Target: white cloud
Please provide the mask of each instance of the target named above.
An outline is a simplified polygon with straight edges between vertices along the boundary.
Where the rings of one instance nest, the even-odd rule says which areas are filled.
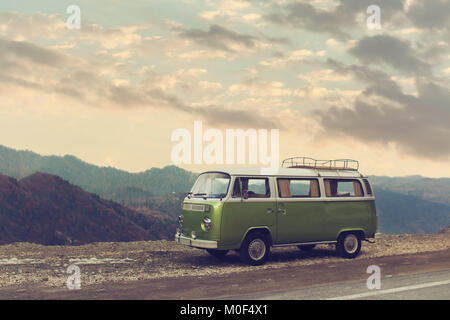
[[[291,89],[285,88],[283,83],[279,81],[266,81],[256,78],[250,78],[238,84],[234,84],[229,87],[230,94],[234,95],[239,94],[243,94],[252,96],[267,97],[267,96],[272,97],[291,96]]]
[[[192,50],[194,51],[181,52],[176,55],[178,58],[186,60],[209,59],[226,58],[226,53],[222,51],[216,50]]]
[[[211,20],[215,19],[219,17],[234,16],[239,15],[241,11],[245,9],[250,7],[250,3],[246,1],[232,0],[222,0],[216,1],[218,0],[210,1],[212,0],[207,0],[207,5],[214,8],[216,10],[208,10],[202,11],[199,15],[203,18],[207,20]]]
[[[336,73],[334,70],[330,69],[324,69],[320,70],[316,70],[303,74],[298,75],[297,78],[308,82],[314,84],[318,83],[333,82],[343,82],[348,81],[352,78],[350,74],[343,75],[343,74]]]
[[[256,13],[251,13],[247,14],[244,14],[242,17],[243,20],[247,22],[253,22],[260,19],[261,17],[261,15]]]
[[[267,59],[259,62],[259,65],[264,67],[275,68],[284,67],[287,63],[292,62],[306,61],[311,58],[322,57],[326,55],[326,51],[322,50],[316,51],[314,52],[310,50],[306,49],[298,49],[300,50],[295,50],[291,52],[285,56],[278,56]]]
[[[222,85],[218,82],[203,81],[199,81],[198,84],[200,87],[201,88],[207,90],[218,90],[224,87]]]
[[[0,14],[0,34],[13,40],[20,41],[29,40],[35,38],[57,39],[65,35],[69,32],[63,17],[57,14],[47,14],[39,12],[31,15],[15,12],[4,12]]]

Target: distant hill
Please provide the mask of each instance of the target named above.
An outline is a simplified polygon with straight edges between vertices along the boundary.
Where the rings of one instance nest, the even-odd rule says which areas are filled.
[[[450,178],[430,178],[414,175],[415,176],[397,177],[375,176],[368,177],[373,185],[386,190],[390,190],[401,194],[414,196],[422,199],[444,204],[450,206]]]
[[[167,166],[163,168],[153,168],[141,173],[131,173],[110,167],[101,167],[89,164],[73,156],[67,155],[63,157],[55,156],[42,156],[30,151],[18,151],[0,145],[0,173],[19,179],[37,172],[41,172],[56,175],[89,192],[97,194],[106,199],[110,199],[125,204],[136,202],[134,206],[138,206],[149,197],[166,195],[170,193],[187,193],[198,175],[174,166]]]
[[[56,176],[43,173],[35,173],[30,176],[19,180],[0,174],[0,244],[15,242],[29,242],[49,245],[60,244],[81,244],[95,242],[152,240],[168,238],[172,238],[175,230],[173,221],[162,217],[146,215],[113,202],[104,200],[79,188]]]
[[[422,199],[415,196],[400,194],[389,190],[385,190],[378,187],[374,187],[376,199],[376,207],[379,220],[379,231],[382,233],[392,234],[411,233],[415,234],[428,233],[436,233],[450,225],[450,206],[443,204]]]
[[[430,178],[417,175],[401,177],[371,176],[369,178],[375,190],[377,210],[380,223],[379,228],[382,233],[433,233],[437,232],[450,224],[450,178]]]
[[[439,233],[450,233],[450,226],[448,226],[448,227],[440,231]]]

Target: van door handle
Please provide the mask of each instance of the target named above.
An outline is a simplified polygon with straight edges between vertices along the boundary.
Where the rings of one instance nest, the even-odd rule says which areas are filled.
[[[267,211],[265,211],[269,214],[276,212],[275,211],[275,210],[271,208],[267,208]]]
[[[282,209],[280,208],[276,211],[281,214],[286,214],[286,209]]]

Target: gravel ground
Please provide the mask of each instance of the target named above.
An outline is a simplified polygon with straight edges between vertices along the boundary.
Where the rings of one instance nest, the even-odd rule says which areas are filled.
[[[349,261],[335,255],[334,246],[321,245],[311,252],[303,252],[294,247],[273,248],[268,262],[264,266],[252,267],[241,264],[238,254],[233,251],[220,260],[209,255],[206,251],[177,245],[172,241],[157,241],[118,243],[97,243],[80,246],[48,246],[26,243],[18,243],[0,246],[0,287],[19,287],[36,284],[52,287],[65,287],[68,275],[67,266],[74,264],[80,266],[82,286],[107,282],[117,282],[180,277],[185,276],[217,276],[253,270],[285,268],[331,262],[342,263]],[[446,250],[450,250],[450,233],[421,235],[377,235],[375,244],[363,243],[361,254],[355,259],[365,259],[377,257]]]

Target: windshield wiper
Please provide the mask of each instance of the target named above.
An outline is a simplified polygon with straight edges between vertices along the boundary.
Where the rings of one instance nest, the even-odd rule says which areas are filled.
[[[197,193],[193,194],[194,198],[196,196],[200,196],[204,198],[205,200],[207,197],[207,193]]]

